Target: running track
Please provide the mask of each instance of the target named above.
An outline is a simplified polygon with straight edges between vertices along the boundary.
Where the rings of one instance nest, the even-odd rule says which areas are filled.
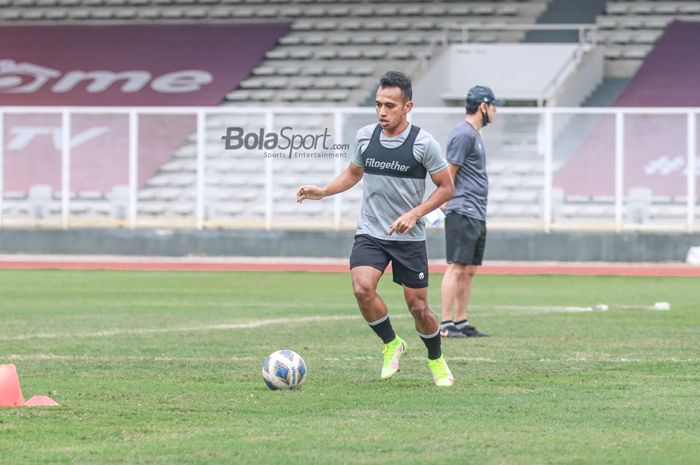
[[[216,258],[208,257],[185,257],[181,258],[163,257],[87,256],[21,255],[0,255],[0,269],[10,270],[29,269],[98,270],[169,271],[213,271],[226,272],[237,271],[260,272],[293,271],[318,272],[348,272],[348,264],[346,259],[317,259],[274,257],[251,258],[247,257]],[[593,263],[579,262],[575,263],[553,262],[490,262],[479,268],[479,274],[504,275],[549,275],[553,274],[568,275],[654,276],[681,277],[700,277],[700,266],[696,266],[677,263]],[[439,273],[445,270],[445,261],[431,261],[429,271]]]

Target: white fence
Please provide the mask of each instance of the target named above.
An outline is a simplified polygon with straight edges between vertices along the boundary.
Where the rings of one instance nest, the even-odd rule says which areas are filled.
[[[335,198],[295,205],[294,192],[299,184],[328,182],[348,164],[357,128],[376,121],[372,108],[243,108],[5,107],[0,110],[0,216],[2,227],[26,226],[71,228],[80,226],[163,227],[352,228],[359,210],[362,189],[357,187]],[[495,123],[482,130],[490,179],[489,222],[491,228],[541,229],[609,229],[617,231],[636,229],[695,231],[700,215],[696,190],[698,171],[698,108],[500,108]],[[444,149],[451,128],[464,117],[463,108],[416,108],[411,114],[412,121],[434,135]],[[281,149],[289,139],[301,145],[297,150]],[[231,138],[226,149],[227,130]]]

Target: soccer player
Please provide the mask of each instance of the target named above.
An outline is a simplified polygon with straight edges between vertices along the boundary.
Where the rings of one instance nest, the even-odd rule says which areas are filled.
[[[407,306],[415,321],[415,327],[428,352],[428,363],[436,386],[452,386],[454,379],[442,354],[438,320],[428,305],[428,267],[423,216],[446,202],[452,194],[454,184],[439,145],[429,133],[408,122],[407,117],[413,106],[411,81],[404,73],[389,71],[381,78],[376,95],[376,113],[379,123],[365,126],[357,132],[352,160],[348,167],[326,186],[304,185],[297,190],[297,201],[316,200],[346,191],[363,179],[363,203],[350,259],[351,276],[354,294],[363,317],[384,343],[384,358],[381,379],[389,379],[399,371],[399,360],[407,348],[406,342],[394,332],[386,305],[376,291],[378,282],[387,266],[391,261],[394,282],[402,286]],[[425,180],[429,173],[437,188],[424,203]]]
[[[482,264],[486,239],[486,213],[488,190],[485,153],[480,134],[481,129],[493,121],[496,113],[496,105],[502,105],[504,101],[496,99],[491,89],[484,86],[475,86],[469,90],[466,99],[466,118],[454,127],[448,139],[447,152],[447,159],[455,184],[454,193],[446,205],[445,231],[447,268],[441,285],[441,303],[442,319],[440,331],[442,337],[482,337],[488,335],[479,331],[467,321],[467,312],[471,291],[472,281],[478,266]]]

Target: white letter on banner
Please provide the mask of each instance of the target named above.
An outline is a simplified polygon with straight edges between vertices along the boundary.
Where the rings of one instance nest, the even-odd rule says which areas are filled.
[[[205,85],[213,82],[213,76],[208,72],[200,70],[184,70],[165,74],[153,80],[151,86],[155,91],[165,93],[181,93],[194,92],[199,90]]]

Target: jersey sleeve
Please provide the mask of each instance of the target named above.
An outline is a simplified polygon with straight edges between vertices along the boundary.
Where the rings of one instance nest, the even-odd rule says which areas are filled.
[[[432,175],[446,168],[447,166],[442,150],[438,142],[431,136],[427,141],[423,160],[423,164],[428,172]]]
[[[447,152],[447,161],[458,166],[463,164],[467,156],[472,150],[475,142],[474,137],[467,133],[458,132],[460,133],[453,134],[448,141]]]
[[[367,147],[369,143],[374,129],[374,125],[370,125],[359,129],[357,133],[355,138],[353,150],[351,158],[351,163],[355,165],[360,167],[364,167],[364,162],[362,156],[363,152]]]

